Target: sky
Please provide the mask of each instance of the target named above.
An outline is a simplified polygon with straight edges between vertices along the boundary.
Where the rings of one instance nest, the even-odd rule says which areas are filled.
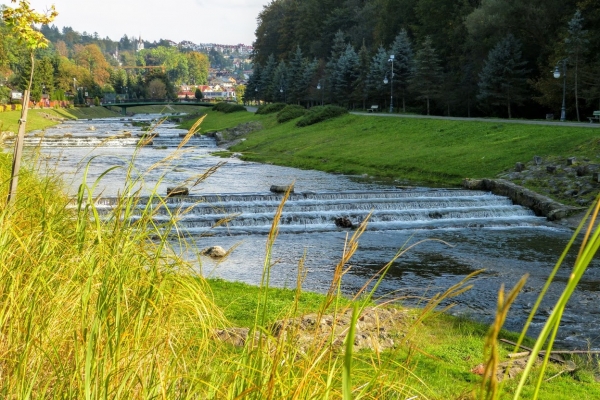
[[[29,0],[32,8],[39,12],[44,11],[54,4],[59,14],[54,23],[60,30],[64,26],[69,26],[80,33],[86,32],[90,34],[97,32],[101,38],[109,37],[117,42],[124,34],[137,37],[141,35],[143,40],[152,41],[167,39],[177,42],[188,40],[195,43],[242,44],[251,45],[255,38],[254,33],[257,26],[257,16],[271,0],[118,0]],[[0,4],[14,7],[14,4],[7,0],[0,0]]]

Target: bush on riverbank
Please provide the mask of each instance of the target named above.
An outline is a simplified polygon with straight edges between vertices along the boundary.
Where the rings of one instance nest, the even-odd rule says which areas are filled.
[[[288,105],[277,113],[277,123],[283,123],[303,116],[308,112],[305,108],[299,105]]]
[[[268,104],[264,104],[258,107],[256,114],[261,115],[266,115],[276,113],[284,109],[287,105],[286,103],[272,103]]]
[[[213,108],[216,112],[217,111],[228,114],[231,113],[243,111],[247,111],[245,107],[243,105],[225,102],[221,102],[216,104]]]
[[[342,107],[330,105],[325,106],[319,106],[311,108],[305,116],[299,120],[296,124],[299,127],[304,127],[328,120],[334,118],[347,114],[348,114],[348,110]]]

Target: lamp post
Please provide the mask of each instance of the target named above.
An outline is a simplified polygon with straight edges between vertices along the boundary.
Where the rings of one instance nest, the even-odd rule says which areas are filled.
[[[283,102],[285,103],[286,102],[285,97],[285,93],[283,87],[284,86],[280,86],[280,92],[283,98]]]
[[[390,88],[390,113],[393,113],[393,88],[394,68],[394,62],[395,56],[396,55],[392,54],[387,62],[391,62],[391,69]]]
[[[560,121],[563,122],[566,120],[566,102],[565,104],[566,96],[566,78],[567,72],[566,59],[562,59],[562,67],[563,73],[562,71],[563,81],[563,91],[562,104]],[[558,64],[555,68],[555,69],[553,74],[554,78],[559,79],[561,77],[561,73],[559,69],[559,68]]]
[[[322,90],[321,94],[322,96],[321,106],[325,105],[324,104],[324,86],[321,85],[321,80],[319,80],[317,86],[317,90]]]
[[[258,87],[255,87],[255,101],[258,105],[259,103],[259,98],[258,91]]]

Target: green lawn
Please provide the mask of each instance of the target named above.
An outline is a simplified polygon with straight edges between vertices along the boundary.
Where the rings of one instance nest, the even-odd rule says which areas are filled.
[[[458,185],[463,178],[475,178],[492,177],[503,171],[514,167],[515,162],[528,162],[535,156],[573,156],[595,158],[599,147],[599,131],[587,128],[529,125],[418,119],[388,118],[349,115],[304,128],[296,128],[293,121],[251,134],[246,141],[231,149],[243,153],[245,159],[311,169],[350,174],[366,174],[432,185]]]

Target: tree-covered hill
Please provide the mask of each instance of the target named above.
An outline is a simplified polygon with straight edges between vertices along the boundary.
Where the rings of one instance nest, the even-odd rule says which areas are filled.
[[[375,104],[388,108],[391,89],[396,107],[416,112],[465,116],[478,115],[542,118],[548,113],[560,114],[564,72],[566,67],[566,99],[568,119],[583,120],[600,106],[600,3],[592,0],[274,0],[259,14],[254,47],[255,79],[248,87],[248,94],[266,101],[289,101],[288,92],[292,101],[330,102],[353,107]],[[395,55],[393,80],[389,59],[391,54]],[[303,57],[302,72],[297,71],[299,53]],[[562,76],[557,79],[552,75],[557,66]],[[324,92],[318,91],[317,86],[324,87]],[[387,74],[388,85],[383,84]]]

